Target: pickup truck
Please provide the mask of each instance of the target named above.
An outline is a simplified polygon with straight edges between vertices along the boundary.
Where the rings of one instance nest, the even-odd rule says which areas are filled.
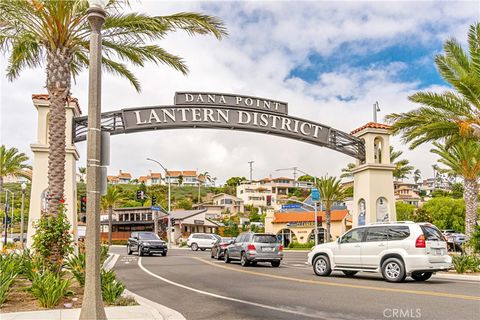
[[[168,251],[166,243],[162,240],[153,232],[132,232],[127,244],[127,252],[130,256],[133,252],[137,252],[139,256],[157,254],[161,254],[162,256],[166,256]]]

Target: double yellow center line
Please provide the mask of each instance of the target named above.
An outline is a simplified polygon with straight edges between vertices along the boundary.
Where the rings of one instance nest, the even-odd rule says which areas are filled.
[[[361,285],[342,283],[313,280],[296,278],[278,275],[267,274],[254,271],[235,268],[211,262],[201,258],[195,257],[192,258],[215,267],[233,271],[248,274],[269,278],[310,284],[327,286],[348,288],[361,289],[384,292],[389,292],[410,294],[441,297],[452,298],[466,300],[471,300],[480,301],[480,296],[474,296],[441,292],[418,290],[405,289],[380,287]]]

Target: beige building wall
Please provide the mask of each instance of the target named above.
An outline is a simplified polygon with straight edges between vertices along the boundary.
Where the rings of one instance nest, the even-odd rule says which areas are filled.
[[[353,223],[354,227],[359,225],[359,218],[361,211],[365,211],[365,224],[373,223],[377,222],[378,217],[382,216],[382,211],[388,212],[388,221],[396,221],[396,215],[393,178],[394,165],[390,165],[390,134],[385,125],[371,123],[359,131],[353,134],[365,141],[366,159],[364,163],[357,162],[357,167],[352,171],[354,176]],[[381,200],[385,205],[379,206]],[[362,203],[366,204],[363,207]]]
[[[49,102],[42,94],[42,98],[33,98],[33,103],[38,113],[37,141],[30,146],[33,153],[33,162],[32,185],[30,199],[30,204],[27,237],[27,247],[31,248],[32,242],[32,237],[36,231],[33,225],[40,217],[45,207],[45,202],[42,196],[48,187],[48,155],[49,151],[48,140],[48,124]],[[77,238],[77,215],[76,172],[76,162],[79,158],[79,154],[72,140],[73,118],[80,115],[80,110],[76,101],[71,101],[66,107],[66,116],[67,120],[66,127],[66,143],[65,186],[65,203],[67,216],[71,224],[75,241]]]

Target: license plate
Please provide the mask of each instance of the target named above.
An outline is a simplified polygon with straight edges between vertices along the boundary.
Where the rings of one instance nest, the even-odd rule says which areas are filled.
[[[443,255],[442,249],[433,249],[432,253],[435,255]]]
[[[273,252],[274,250],[274,248],[263,248],[263,251],[268,252]]]

